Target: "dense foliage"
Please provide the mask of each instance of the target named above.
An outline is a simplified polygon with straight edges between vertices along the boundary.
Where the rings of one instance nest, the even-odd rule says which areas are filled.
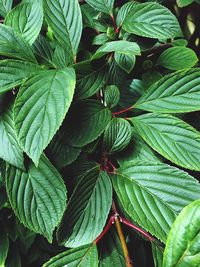
[[[0,267],[61,267],[65,266],[96,267],[122,267],[129,266],[152,267],[200,267],[200,187],[198,175],[200,168],[200,130],[199,122],[200,98],[200,71],[198,59],[200,55],[200,0],[157,1],[79,0],[26,0],[20,1],[0,0],[0,160]]]

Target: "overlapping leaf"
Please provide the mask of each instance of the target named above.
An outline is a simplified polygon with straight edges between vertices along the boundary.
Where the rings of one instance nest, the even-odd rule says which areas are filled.
[[[62,70],[52,70],[42,71],[22,85],[16,99],[14,109],[14,118],[16,131],[19,142],[23,149],[35,163],[37,165],[41,154],[51,140],[61,124],[70,106],[73,96],[75,85],[75,74],[73,69],[69,68]]]
[[[121,53],[115,52],[115,53],[114,57],[117,63],[122,69],[128,73],[130,73],[132,70],[135,64],[136,59],[135,55],[131,54],[132,53],[125,55],[127,54],[123,54]]]
[[[131,218],[148,231],[164,242],[165,242],[171,226],[177,215],[182,209],[184,207],[193,201],[199,198],[200,190],[200,183],[192,177],[186,173],[178,169],[162,163],[140,162],[128,163],[117,170],[115,175],[112,180],[117,194],[124,208]]]
[[[45,236],[49,242],[52,242],[52,236],[54,228],[57,226],[61,219],[66,205],[66,189],[63,181],[60,175],[57,171],[45,156],[42,156],[37,169],[33,163],[31,162],[26,173],[10,165],[7,171],[6,185],[7,191],[11,205],[16,215],[23,224],[30,229]]]
[[[104,92],[104,101],[108,107],[112,108],[116,106],[118,103],[120,99],[120,92],[117,86],[113,85],[109,85],[111,86],[107,86],[105,91]]]
[[[104,13],[112,15],[113,11],[114,4],[114,0],[86,0],[86,2],[94,8],[94,9]]]
[[[12,4],[13,0],[0,0],[0,12],[1,16],[5,17],[7,13],[9,13],[12,7]]]

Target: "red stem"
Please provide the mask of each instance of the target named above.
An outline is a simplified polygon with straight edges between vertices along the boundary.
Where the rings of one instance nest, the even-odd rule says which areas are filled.
[[[116,21],[113,15],[111,15],[111,17],[114,27],[116,33],[118,34],[119,32],[119,28],[117,26]]]
[[[107,232],[110,228],[115,222],[115,215],[111,216],[109,220],[102,233],[97,237],[93,243],[96,244],[98,243]]]
[[[131,106],[127,108],[117,112],[113,112],[112,115],[115,115],[113,116],[118,115],[124,113],[132,109],[134,107]]]

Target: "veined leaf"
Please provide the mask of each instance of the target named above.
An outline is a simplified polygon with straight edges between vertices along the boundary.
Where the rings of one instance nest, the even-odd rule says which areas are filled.
[[[76,56],[81,36],[82,32],[82,17],[80,8],[78,0],[69,1],[61,0],[44,0],[44,7],[45,15],[47,22],[50,26],[55,36],[68,53],[68,56],[71,57],[72,63]]]
[[[128,32],[133,33],[140,36],[152,38],[171,38],[179,36],[182,36],[181,30],[178,21],[174,15],[166,8],[157,3],[150,3],[136,4],[131,8],[131,12],[126,16],[122,25],[123,29]]]
[[[128,54],[124,54],[116,52],[115,51],[114,57],[116,62],[120,67],[121,68],[128,73],[130,73],[134,67],[136,60],[136,59],[135,55],[131,54],[132,53]]]
[[[70,106],[73,96],[75,85],[75,74],[73,69],[68,68],[63,70],[52,70],[42,71],[24,83],[20,89],[15,102],[14,109],[14,118],[16,131],[19,142],[24,151],[25,151],[37,166],[40,156],[53,137],[60,126]]]
[[[72,146],[79,147],[85,146],[85,145],[90,143],[99,137],[105,129],[111,119],[111,112],[108,108],[104,107],[101,103],[95,100],[87,100],[76,104],[71,108],[66,120],[64,124],[66,127],[65,134],[66,138]]]
[[[148,231],[164,242],[165,242],[171,226],[177,215],[182,209],[184,207],[193,201],[199,198],[200,190],[200,183],[192,177],[186,173],[178,169],[162,163],[140,162],[128,163],[117,170],[112,180],[117,194],[125,210],[131,218]]]
[[[88,244],[95,240],[102,231],[107,219],[108,214],[111,207],[112,199],[112,187],[109,176],[106,172],[100,170],[99,166],[94,168],[83,174],[82,178],[76,187],[68,204],[65,214],[63,218],[57,234],[58,242],[68,247],[77,247],[83,245]]]
[[[43,21],[43,14],[42,5],[39,1],[35,1],[30,3],[28,2],[22,3],[18,5],[7,15],[5,20],[5,24],[11,27],[16,31],[20,33],[27,41],[30,45],[32,45],[36,39],[41,29]]]
[[[150,87],[144,94],[137,102],[134,106],[139,109],[160,113],[177,113],[190,112],[200,110],[200,69],[196,68],[197,69],[193,69],[179,72],[170,74],[164,77]]]
[[[193,0],[178,0],[176,1],[178,6],[180,7],[184,7],[189,5],[195,1]]]
[[[0,93],[3,93],[21,84],[27,79],[31,76],[40,71],[41,71],[41,67],[35,64],[18,60],[14,60],[11,59],[7,60],[1,60],[0,63]]]
[[[37,169],[33,163],[29,163],[28,171],[24,172],[10,165],[7,171],[6,184],[7,191],[11,205],[16,215],[23,224],[30,229],[45,236],[49,242],[52,242],[52,236],[54,228],[57,226],[61,219],[66,205],[66,189],[63,180],[58,172],[48,160],[45,156],[42,156]]]
[[[134,55],[140,55],[140,47],[135,42],[131,42],[123,40],[118,40],[120,41],[115,41],[109,42],[101,46],[96,52],[93,56],[93,59],[97,59],[100,58],[108,53],[115,52],[116,52],[127,55],[131,54]]]
[[[154,244],[152,244],[152,253],[154,261],[154,263],[155,267],[162,267],[163,255],[163,249],[162,249]]]
[[[94,9],[107,14],[112,15],[113,13],[114,1],[116,0],[86,0],[86,2],[94,8]]]
[[[36,59],[31,48],[24,38],[17,32],[12,29],[11,27],[1,24],[0,25],[0,55],[16,58],[36,63]]]
[[[9,241],[7,233],[5,228],[1,225],[0,236],[1,236],[0,241],[0,266],[5,267],[3,266],[7,266],[5,264],[8,253],[9,247]]]
[[[200,133],[191,126],[183,121],[177,118],[170,115],[158,114],[145,114],[131,119],[134,125],[136,130],[148,144],[155,150],[163,156],[178,165],[192,170],[200,170],[200,164],[199,160],[200,154]]]
[[[156,64],[171,70],[180,70],[188,68],[192,68],[198,61],[198,58],[193,50],[189,48],[185,47],[181,47],[177,46],[178,47],[172,47],[165,50],[160,56]]]
[[[120,92],[117,86],[113,85],[108,85],[110,86],[107,86],[105,91],[104,92],[104,101],[109,108],[111,108],[115,107],[118,103],[120,99]]]
[[[129,2],[123,5],[120,9],[117,15],[116,22],[118,27],[121,27],[125,19],[132,10],[133,8],[134,10],[135,5],[139,4],[139,3],[135,1],[130,1],[132,2]]]
[[[64,252],[59,254],[52,258],[46,263],[41,267],[61,267],[65,266],[76,267],[76,266],[81,267],[97,267],[98,265],[98,253],[96,245],[90,246],[92,245],[88,245],[84,246],[68,250]]]
[[[6,13],[9,13],[12,7],[12,4],[13,0],[0,0],[0,15],[4,17],[8,14]]]
[[[17,141],[17,138],[14,130],[13,111],[13,105],[9,105],[11,106],[5,110],[0,116],[0,148],[1,146],[0,153],[0,158],[4,159],[7,162],[19,168],[24,169],[24,163],[23,152],[19,145]]]
[[[183,209],[172,226],[166,243],[166,247],[164,253],[163,263],[162,267],[185,267],[183,266],[192,267],[198,267],[200,263],[200,245],[199,247],[200,241],[200,200],[197,200],[192,203]]]

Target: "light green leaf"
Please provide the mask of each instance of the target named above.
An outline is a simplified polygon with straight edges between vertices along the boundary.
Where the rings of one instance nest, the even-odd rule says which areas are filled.
[[[9,13],[12,7],[12,4],[13,0],[0,0],[0,15],[4,17],[8,14],[6,13]]]
[[[6,266],[5,264],[8,253],[9,247],[9,241],[7,233],[5,228],[1,225],[0,236],[0,266],[2,267]]]
[[[130,73],[134,67],[135,65],[136,59],[135,55],[131,54],[132,53],[128,54],[124,54],[117,52],[115,52],[114,57],[116,62],[120,67],[121,68],[128,73]]]
[[[129,143],[131,139],[131,128],[130,123],[125,120],[121,118],[113,118],[105,130],[103,138],[103,148],[106,153],[112,154],[120,151],[124,149]]]
[[[109,40],[110,42],[110,39],[107,35],[106,33],[101,33],[103,34],[99,34],[95,36],[92,42],[93,45],[102,45],[108,42]]]
[[[44,0],[44,7],[45,17],[54,34],[56,38],[68,53],[68,55],[71,59],[72,63],[75,60],[80,40],[82,32],[82,17],[80,8],[78,0],[69,1],[61,0]]]
[[[15,102],[14,109],[14,118],[16,131],[19,142],[22,148],[37,166],[40,156],[53,137],[60,126],[71,104],[75,86],[75,73],[73,69],[69,68],[63,70],[52,70],[42,71],[24,83],[20,89]]]
[[[49,242],[52,242],[52,236],[54,228],[57,226],[61,219],[66,206],[66,189],[63,181],[59,173],[45,156],[42,156],[37,169],[33,163],[31,162],[26,173],[10,165],[7,171],[6,183],[6,187],[10,203],[16,215],[25,226],[37,233],[41,234],[47,238]]]
[[[140,55],[140,49],[136,42],[131,42],[123,40],[118,40],[120,41],[115,41],[109,42],[100,47],[93,56],[93,59],[97,59],[102,57],[108,53],[115,52],[116,52],[127,55],[131,54],[134,55]]]
[[[116,22],[118,27],[121,27],[125,19],[132,10],[133,9],[135,8],[135,5],[139,4],[139,3],[135,1],[130,1],[132,2],[128,2],[121,7],[117,15]]]
[[[36,59],[31,48],[24,38],[17,32],[12,29],[11,27],[1,24],[0,25],[0,55],[16,58],[36,63]]]
[[[192,49],[184,47],[172,47],[167,49],[160,55],[160,56],[156,64],[171,70],[180,70],[188,68],[192,68],[198,61],[198,59],[195,53]]]
[[[181,30],[178,21],[174,15],[166,8],[157,3],[150,2],[152,3],[147,3],[137,4],[131,8],[131,12],[127,15],[122,25],[123,29],[128,32],[133,33],[140,36],[152,38],[171,38],[179,36],[182,36]]]
[[[1,158],[7,162],[19,168],[24,169],[24,161],[23,152],[19,145],[17,141],[17,138],[14,130],[13,111],[13,105],[10,105],[0,116],[0,137],[1,135],[0,142],[0,148],[1,146],[0,153],[0,158]]]
[[[35,1],[31,3],[29,3],[25,2],[18,5],[6,16],[5,20],[5,24],[13,28],[15,31],[20,33],[27,41],[30,45],[32,45],[36,39],[41,29],[43,21],[43,12],[41,3]]]
[[[134,125],[136,130],[149,145],[155,150],[163,156],[178,165],[188,169],[200,171],[200,164],[199,160],[200,154],[200,133],[191,126],[183,121],[177,118],[170,115],[158,114],[153,114],[145,114],[131,119]]]
[[[199,198],[200,190],[200,183],[192,177],[186,173],[178,169],[162,163],[156,163],[139,161],[129,163],[118,169],[112,180],[117,194],[123,207],[130,217],[145,229],[162,241],[165,242],[171,226],[177,215],[183,208],[191,202]]]
[[[57,255],[49,260],[49,261],[42,266],[43,267],[62,267],[66,266],[75,267],[97,267],[98,265],[98,253],[97,248],[95,245],[91,246],[92,245],[85,245],[87,246],[77,247],[79,248],[70,249]]]
[[[26,81],[29,77],[40,71],[41,71],[41,67],[38,65],[32,63],[20,61],[21,60],[15,60],[10,59],[6,60],[1,60],[0,63],[0,93],[3,93],[21,84]]]
[[[180,7],[184,7],[189,5],[195,1],[193,0],[178,0],[176,1],[178,6]]]
[[[163,263],[162,267],[199,267],[200,261],[200,204],[200,200],[197,200],[192,203],[183,209],[172,226],[166,243],[166,247],[164,253]]]
[[[77,185],[71,197],[66,210],[60,226],[57,233],[58,241],[61,244],[67,247],[76,247],[87,244],[93,242],[102,231],[105,224],[111,207],[112,199],[112,187],[110,179],[107,173],[100,170],[99,166],[90,170],[83,175],[80,181]]]
[[[107,14],[112,15],[113,13],[114,1],[116,0],[86,0],[86,2],[94,8],[94,9]]]
[[[148,91],[142,96],[134,106],[136,108],[149,111],[163,113],[179,113],[195,111],[200,110],[200,69],[196,68],[197,69],[193,69],[179,72],[170,74],[164,77],[150,87]]]
[[[120,99],[120,92],[117,86],[113,85],[109,85],[111,86],[107,86],[105,91],[104,92],[104,103],[106,103],[106,105],[110,108],[111,108],[115,107],[118,103]]]
[[[111,119],[111,112],[108,108],[104,107],[101,103],[95,100],[87,100],[76,104],[71,108],[69,113],[65,122],[66,127],[65,136],[68,141],[72,146],[81,147],[86,145],[90,143],[99,137],[105,129]]]

